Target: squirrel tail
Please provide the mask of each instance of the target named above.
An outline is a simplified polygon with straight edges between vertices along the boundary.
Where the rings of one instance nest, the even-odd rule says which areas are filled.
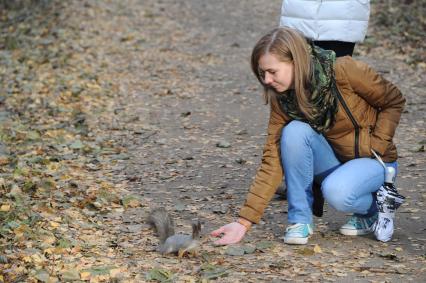
[[[150,223],[155,229],[156,230],[160,240],[160,243],[163,244],[167,238],[173,235],[174,235],[174,224],[172,219],[168,213],[164,208],[156,208],[149,214],[148,219],[148,223]]]

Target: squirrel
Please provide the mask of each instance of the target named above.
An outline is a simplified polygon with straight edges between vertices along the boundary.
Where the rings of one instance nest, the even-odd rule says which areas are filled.
[[[200,238],[201,226],[201,222],[198,220],[193,221],[192,226],[192,235],[182,234],[175,234],[174,229],[174,225],[173,220],[167,211],[163,208],[157,208],[152,210],[148,217],[148,223],[156,229],[160,242],[160,244],[157,250],[162,254],[177,253],[180,258],[187,252],[194,254],[196,254],[198,248],[200,244],[199,240]]]

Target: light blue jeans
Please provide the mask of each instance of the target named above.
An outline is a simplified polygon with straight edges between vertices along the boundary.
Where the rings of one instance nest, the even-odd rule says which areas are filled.
[[[369,158],[360,158],[349,161],[342,164],[336,157],[333,150],[324,137],[316,132],[306,123],[298,121],[293,121],[284,127],[281,139],[281,158],[284,170],[288,204],[288,223],[312,223],[312,209],[313,199],[312,186],[314,181],[320,185],[325,200],[336,210],[348,213],[353,213],[361,217],[369,217],[377,212],[374,194],[384,182],[385,170],[377,160]],[[385,163],[397,170],[397,162]]]

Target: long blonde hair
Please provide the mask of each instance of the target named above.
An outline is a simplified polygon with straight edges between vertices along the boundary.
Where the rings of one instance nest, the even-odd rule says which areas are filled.
[[[272,95],[279,95],[270,87],[265,84],[259,68],[259,59],[264,55],[268,53],[274,55],[279,61],[293,63],[294,65],[294,85],[297,102],[300,110],[309,121],[312,117],[312,107],[309,102],[310,92],[308,88],[309,80],[311,76],[312,68],[310,56],[310,52],[308,48],[308,43],[305,37],[297,31],[293,29],[284,27],[274,29],[262,37],[256,44],[253,49],[251,57],[251,67],[253,72],[264,88],[264,93],[265,101],[267,104]]]

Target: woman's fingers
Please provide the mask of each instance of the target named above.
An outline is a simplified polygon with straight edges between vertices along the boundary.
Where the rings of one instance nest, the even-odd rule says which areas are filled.
[[[234,222],[223,226],[216,230],[211,232],[211,236],[218,237],[222,236],[222,237],[214,242],[215,245],[225,245],[237,243],[242,239],[246,231],[246,228],[242,225],[236,222]]]
[[[211,235],[215,237],[217,237],[221,235],[223,232],[224,234],[224,230],[225,230],[223,226],[218,229],[211,232]]]
[[[242,238],[242,236],[234,233],[235,234],[231,234],[229,233],[227,234],[226,234],[220,239],[214,242],[215,243],[218,245],[225,245],[239,243]]]

